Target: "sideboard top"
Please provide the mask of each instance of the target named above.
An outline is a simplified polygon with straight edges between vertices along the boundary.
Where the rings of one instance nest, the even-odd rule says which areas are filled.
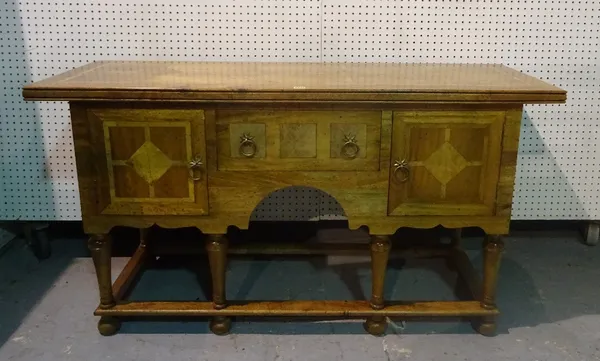
[[[198,101],[386,101],[409,102],[502,102],[525,103],[563,103],[566,99],[566,92],[555,86],[502,65],[492,64],[427,64],[423,63],[407,64],[385,63],[274,63],[135,61],[102,61],[86,65],[24,87],[23,94],[26,100],[147,100]]]

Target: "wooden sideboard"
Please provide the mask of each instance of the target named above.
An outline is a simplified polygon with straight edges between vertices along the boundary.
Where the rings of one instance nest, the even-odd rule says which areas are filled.
[[[99,331],[107,336],[118,331],[121,316],[168,315],[212,316],[211,329],[219,335],[229,331],[231,316],[255,315],[294,316],[336,316],[366,318],[365,328],[372,334],[383,334],[387,317],[458,316],[475,318],[477,331],[487,335],[495,333],[495,289],[502,248],[501,236],[508,233],[521,119],[524,103],[564,103],[566,91],[501,65],[149,62],[103,62],[93,63],[24,87],[25,100],[69,101],[84,225],[98,278],[101,303],[94,314],[101,316]],[[278,189],[298,185],[317,188],[333,196],[345,210],[351,230],[363,227],[371,236],[372,277],[371,300],[253,302],[226,299],[225,273],[228,248],[227,227],[248,228],[249,216],[262,199]],[[212,275],[212,302],[131,302],[122,298],[147,260],[153,256],[146,229],[154,225],[167,228],[196,227],[206,234],[206,247]],[[416,253],[443,256],[451,259],[473,294],[473,301],[439,302],[406,302],[383,299],[384,276],[390,251],[390,235],[402,227],[431,228],[439,225],[456,230],[452,244]],[[141,229],[140,246],[114,284],[110,284],[111,227],[128,226]],[[460,228],[479,227],[487,234],[483,247],[484,269],[482,283],[459,244]]]

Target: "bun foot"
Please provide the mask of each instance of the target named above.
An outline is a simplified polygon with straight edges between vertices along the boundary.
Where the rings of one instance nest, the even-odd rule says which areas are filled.
[[[100,334],[104,336],[111,336],[117,333],[121,326],[121,322],[118,318],[107,316],[103,316],[105,317],[101,317],[98,323],[98,329]]]
[[[387,322],[383,316],[372,316],[365,321],[363,325],[365,330],[370,334],[376,336],[383,336],[387,328]]]
[[[496,321],[492,318],[484,318],[482,319],[476,319],[471,322],[473,329],[482,335],[489,337],[496,336]]]
[[[220,336],[228,334],[231,328],[231,324],[232,322],[230,317],[228,317],[216,316],[211,319],[209,325],[211,331],[215,334]]]

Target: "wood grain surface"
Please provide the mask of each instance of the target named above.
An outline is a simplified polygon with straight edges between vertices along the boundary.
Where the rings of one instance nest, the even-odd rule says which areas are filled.
[[[257,105],[242,109],[167,103],[124,103],[74,102],[71,106],[85,231],[91,233],[106,233],[115,225],[148,227],[154,224],[169,228],[192,226],[213,234],[225,233],[228,225],[246,229],[252,212],[272,192],[287,187],[300,185],[317,188],[333,196],[344,210],[351,229],[368,225],[373,235],[393,234],[400,227],[430,228],[439,225],[453,228],[477,226],[492,234],[508,233],[521,108],[517,105],[428,105],[399,107],[397,111],[344,110],[338,104],[331,110],[326,103],[303,110],[272,109]],[[420,158],[431,168],[415,166],[446,180],[446,199],[440,198],[441,184],[436,178],[436,186],[429,187],[419,178],[412,179],[411,194],[424,197],[406,198],[404,190],[389,176],[399,149],[404,149],[406,144],[412,151],[429,153]],[[153,182],[154,194],[150,195],[148,181],[138,174],[148,171],[139,163],[127,163],[146,142],[146,137],[171,160],[171,169],[177,170],[180,163],[182,172],[173,174],[166,172]],[[251,130],[265,131],[265,136],[258,137],[260,146],[270,148],[270,153],[263,150],[264,158],[241,158],[230,153],[239,146],[239,140],[231,136],[230,125],[250,125],[265,124]],[[361,126],[356,133],[359,138],[366,128],[366,140],[357,139],[366,158],[343,159],[330,149],[339,145],[345,124]],[[288,149],[282,153],[279,143],[293,139],[306,140],[306,124],[316,124],[317,134],[316,144],[317,158],[291,156],[296,150]],[[190,174],[184,169],[185,159],[200,153],[204,161],[199,173],[200,181],[190,183]],[[448,167],[443,157],[429,157],[438,150],[443,156],[449,146],[444,143],[451,144],[453,155],[460,154],[461,172]],[[110,177],[109,160],[116,167],[129,168],[129,177]],[[184,138],[187,131],[195,146],[190,148],[181,146],[187,141],[169,143],[167,138],[177,135]],[[300,135],[281,134],[281,126],[300,125]],[[391,133],[406,128],[406,123],[416,130],[413,136],[405,136],[411,132]],[[303,155],[310,154],[306,144],[299,148]],[[163,169],[149,161],[148,170]],[[180,126],[166,128],[164,122]],[[400,212],[396,209],[408,205]]]
[[[191,301],[151,302],[135,302],[119,304],[109,309],[98,309],[93,313],[97,316],[189,316],[203,317],[219,315],[234,316],[268,316],[272,317],[293,316],[316,317],[340,317],[355,318],[376,315],[386,315],[392,317],[468,317],[499,314],[497,309],[483,309],[478,301],[465,301],[391,302],[386,308],[379,310],[372,309],[367,301],[297,301],[232,301],[228,307],[220,310],[214,309],[211,302]]]
[[[254,63],[114,61],[104,61],[90,64],[24,87],[24,98],[29,99],[66,100],[86,99],[139,100],[159,99],[166,100],[227,101],[251,101],[298,100],[335,101],[456,102],[513,102],[528,103],[563,102],[566,98],[566,91],[540,80],[499,64],[454,64],[326,63]]]
[[[394,112],[392,152],[393,163],[390,180],[389,213],[395,215],[493,215],[494,211],[498,173],[501,152],[502,130],[506,112],[498,111],[425,111],[413,112]],[[400,162],[406,162],[405,170],[397,169]]]

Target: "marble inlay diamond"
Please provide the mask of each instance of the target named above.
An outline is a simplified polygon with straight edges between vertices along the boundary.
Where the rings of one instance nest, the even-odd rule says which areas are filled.
[[[172,163],[170,159],[158,148],[152,143],[147,141],[130,157],[129,162],[135,171],[150,184],[152,184],[157,180],[162,177],[167,170],[171,167]]]
[[[450,144],[446,142],[426,159],[423,163],[426,169],[438,180],[443,184],[447,184],[450,180],[460,173],[468,164],[464,157]]]

